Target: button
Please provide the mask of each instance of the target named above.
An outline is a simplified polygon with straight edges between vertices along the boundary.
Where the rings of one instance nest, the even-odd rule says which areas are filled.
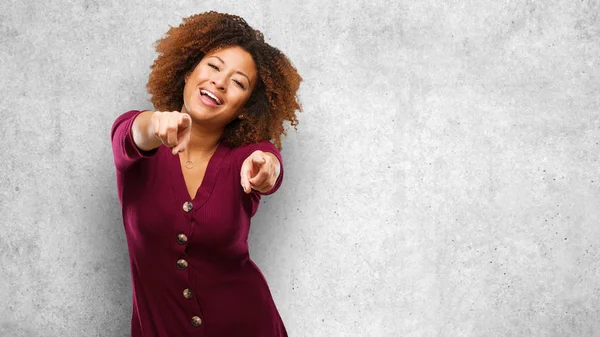
[[[177,239],[177,241],[178,243],[183,245],[183,244],[187,243],[187,237],[186,235],[182,233],[183,234],[178,234]]]
[[[188,266],[188,262],[184,259],[179,259],[177,262],[177,266],[178,268],[183,270],[187,268]]]
[[[183,204],[183,210],[186,212],[190,212],[193,208],[193,204],[190,202],[188,201]]]
[[[193,326],[198,327],[200,326],[202,322],[201,318],[197,316],[193,316],[191,320]]]
[[[193,297],[193,292],[189,289],[185,289],[183,292],[183,296],[187,299],[192,299]]]

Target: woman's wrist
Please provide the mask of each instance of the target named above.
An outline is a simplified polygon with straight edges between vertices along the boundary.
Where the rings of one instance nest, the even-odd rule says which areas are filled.
[[[132,134],[134,142],[137,148],[143,151],[149,151],[154,149],[158,147],[162,144],[160,140],[154,134],[153,130],[152,119],[153,111],[143,111],[135,117],[135,119],[132,125]]]

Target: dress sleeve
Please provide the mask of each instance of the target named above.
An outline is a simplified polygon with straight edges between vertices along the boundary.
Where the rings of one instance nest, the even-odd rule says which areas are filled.
[[[136,117],[144,111],[132,110],[120,115],[114,122],[111,131],[111,138],[114,161],[116,168],[119,172],[124,172],[135,162],[143,158],[148,158],[154,156],[159,148],[148,151],[142,151],[134,144],[131,128]]]
[[[238,170],[241,170],[241,166],[245,159],[249,156],[255,151],[259,150],[265,152],[270,152],[276,156],[280,163],[280,172],[279,176],[272,189],[264,193],[259,191],[253,190],[251,194],[268,195],[275,193],[279,188],[281,186],[284,174],[284,167],[281,155],[277,148],[269,141],[263,139],[263,141],[256,143],[249,144],[242,146],[237,149],[235,159]]]

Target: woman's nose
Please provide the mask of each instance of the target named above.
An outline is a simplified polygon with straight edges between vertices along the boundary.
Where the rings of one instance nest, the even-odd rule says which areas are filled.
[[[226,81],[220,76],[214,76],[211,81],[214,86],[218,89],[224,91],[225,91],[226,87],[225,85]]]

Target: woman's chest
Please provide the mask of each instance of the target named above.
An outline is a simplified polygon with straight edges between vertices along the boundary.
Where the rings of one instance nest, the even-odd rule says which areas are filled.
[[[147,176],[143,185],[137,185],[135,193],[138,197],[125,208],[136,219],[126,224],[126,230],[129,234],[141,238],[147,238],[149,242],[158,242],[184,234],[188,239],[188,245],[200,245],[204,247],[221,247],[229,245],[233,242],[246,241],[249,232],[250,218],[246,205],[248,196],[242,192],[241,187],[228,168],[224,168],[212,178],[216,180],[205,185],[198,176],[190,176],[189,186],[196,182],[197,186],[202,185],[195,197],[191,198],[185,181],[177,181],[177,179],[185,180],[185,175],[178,175],[168,170],[158,170]]]
[[[187,161],[180,157],[181,169],[181,174],[187,192],[191,199],[195,199],[197,193],[203,182],[208,164],[208,160],[200,160],[195,162]],[[175,175],[173,179],[177,178]]]

